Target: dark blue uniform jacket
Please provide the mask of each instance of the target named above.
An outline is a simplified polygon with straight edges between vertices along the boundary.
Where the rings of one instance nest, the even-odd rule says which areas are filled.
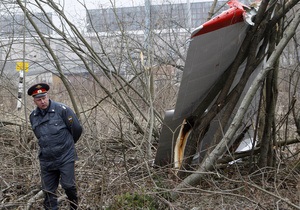
[[[70,108],[63,104],[49,100],[49,106],[46,112],[37,108],[30,114],[30,120],[33,130],[35,134],[38,139],[38,143],[40,147],[39,155],[40,163],[49,169],[55,169],[60,166],[66,163],[74,161],[77,159],[75,148],[75,144],[81,135],[82,131],[82,128],[78,119],[75,114]]]

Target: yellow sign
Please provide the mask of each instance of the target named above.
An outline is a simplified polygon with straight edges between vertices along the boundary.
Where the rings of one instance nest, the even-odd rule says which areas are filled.
[[[19,71],[24,70],[25,67],[25,72],[28,72],[29,68],[29,62],[16,62],[16,70]]]

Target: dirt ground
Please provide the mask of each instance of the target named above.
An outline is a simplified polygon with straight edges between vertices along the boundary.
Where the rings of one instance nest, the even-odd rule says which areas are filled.
[[[246,160],[231,165],[227,165],[207,174],[198,187],[190,187],[181,191],[178,200],[170,200],[169,194],[181,180],[177,179],[172,169],[156,169],[152,167],[152,160],[145,160],[139,154],[137,149],[128,145],[118,145],[114,140],[100,142],[85,134],[77,145],[79,160],[76,164],[78,191],[80,198],[80,209],[191,209],[195,210],[202,209],[292,209],[300,209],[300,161],[295,158],[278,164],[276,168],[254,169]],[[22,128],[15,126],[1,126],[0,131],[0,155],[2,163],[0,167],[0,209],[41,209],[43,200],[40,191],[39,164],[37,157],[37,147],[35,139],[30,131],[24,141]],[[58,191],[61,209],[68,209],[68,204],[61,187]]]

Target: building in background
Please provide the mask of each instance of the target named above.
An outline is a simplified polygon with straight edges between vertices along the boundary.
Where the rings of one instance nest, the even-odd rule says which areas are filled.
[[[2,38],[15,37],[24,37],[22,36],[28,37],[37,36],[37,34],[34,28],[27,18],[24,21],[24,14],[22,13],[5,13],[0,15],[0,37]],[[49,27],[49,21],[52,21],[52,13],[47,13],[46,15],[42,13],[34,13],[36,14],[31,14],[32,18],[32,19],[43,35],[48,36],[52,34],[53,34],[53,30]],[[24,34],[24,24],[26,29]]]
[[[195,28],[197,27],[206,21],[212,5],[212,1],[201,1],[203,2],[185,3],[178,3],[176,4],[170,3],[158,5],[150,5],[150,11],[151,15],[150,26],[152,30],[172,29],[182,29]],[[87,32],[99,32],[118,31],[122,30],[129,31],[145,30],[146,23],[145,25],[146,10],[145,6],[138,6],[134,7],[107,8],[99,9],[93,9],[87,10],[86,16],[87,24]],[[223,0],[217,2],[216,8],[219,9],[227,2]]]
[[[5,7],[2,7],[0,15],[0,62],[1,72],[6,74],[10,78],[16,77],[15,63],[24,59],[24,40],[26,45],[25,47],[26,53],[25,59],[29,62],[30,68],[28,76],[32,76],[37,73],[40,76],[42,72],[55,72],[55,67],[51,68],[51,62],[41,40],[38,36],[32,25],[26,17],[24,20],[24,14],[19,11],[9,10]],[[122,30],[129,31],[138,31],[142,42],[145,29],[145,6],[138,6],[136,7],[125,7],[87,10],[86,27],[86,31],[90,32],[86,38],[93,46],[96,52],[98,46],[93,40],[97,43],[97,38],[92,35],[94,33],[104,33],[108,43],[115,48],[112,35],[108,38],[105,34],[120,30],[120,25],[122,25]],[[177,31],[178,37],[182,37],[184,43],[189,35],[187,28],[191,23],[191,28],[197,27],[207,19],[212,3],[210,0],[203,2],[199,2],[187,4],[188,3],[153,5],[150,6],[151,16],[150,24],[151,30],[176,29],[185,29],[181,32]],[[77,68],[82,66],[77,62],[80,62],[75,53],[64,43],[48,39],[49,43],[52,49],[68,71],[83,72]],[[51,13],[41,14],[43,13],[35,13],[30,15],[42,34],[47,38],[51,36],[56,37],[51,27],[52,17]],[[226,2],[222,0],[215,8],[219,8]],[[157,45],[162,45],[165,43],[157,39]],[[187,9],[190,8],[190,13]]]
[[[108,60],[108,57],[101,58],[109,69],[116,70],[110,65],[120,66],[117,70],[122,75],[129,79],[136,73],[131,70],[132,60],[137,66],[140,61],[140,52],[144,49],[138,49],[137,46],[132,46],[131,58],[126,60],[115,58],[116,53],[120,53],[122,47],[118,41],[119,37],[114,36],[113,32],[122,30],[131,32],[135,30],[137,36],[135,38],[142,44],[146,31],[152,30],[159,35],[158,31],[168,29],[173,32],[170,36],[173,42],[177,44],[180,39],[181,50],[184,52],[186,48],[186,39],[189,37],[190,29],[197,27],[207,19],[212,3],[211,1],[188,4],[184,3],[176,4],[150,5],[150,14],[147,25],[145,22],[146,8],[143,6],[100,9],[92,9],[87,11],[86,26],[86,40],[100,56],[102,52],[101,47],[105,48],[107,55],[116,60]],[[32,83],[43,82],[52,83],[56,88],[60,86],[59,74],[55,63],[51,57],[52,57],[32,25],[20,10],[8,9],[6,6],[1,8],[0,15],[0,59],[1,79],[6,81],[5,85],[11,91],[7,93],[7,101],[17,97],[18,92],[17,90],[19,78],[19,73],[16,69],[16,63],[24,60],[29,63],[29,70],[25,75],[25,84],[29,87]],[[52,13],[30,13],[31,18],[51,47],[57,58],[63,73],[71,83],[79,82],[83,84],[85,79],[88,75],[86,68],[82,61],[74,51],[64,42],[59,39],[55,39],[56,35],[51,27],[52,17]],[[157,84],[161,83],[166,75],[175,73],[173,65],[161,67],[155,65],[156,79]],[[166,44],[160,37],[155,38],[156,47],[155,51],[161,53],[167,50],[167,54],[171,55],[173,60],[179,60],[179,58],[173,56],[174,52],[166,46]],[[86,57],[86,62],[91,65],[91,69],[101,77],[101,69],[93,64],[91,59]],[[98,42],[98,38],[95,33],[100,36],[105,46],[100,46]],[[217,9],[225,2],[217,4]],[[15,97],[10,94],[15,92]],[[164,36],[168,36],[165,32]],[[83,50],[85,46],[81,46]]]

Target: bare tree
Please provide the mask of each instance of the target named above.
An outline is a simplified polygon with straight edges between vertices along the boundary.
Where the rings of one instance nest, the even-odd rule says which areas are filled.
[[[112,24],[106,19],[106,31],[102,33],[97,30],[97,25],[89,25],[90,31],[72,21],[65,10],[65,6],[54,1],[28,1],[26,6],[22,0],[17,0],[14,6],[25,15],[28,22],[27,29],[30,38],[26,42],[29,50],[26,55],[33,67],[42,69],[43,73],[27,78],[31,82],[44,80],[46,74],[50,74],[53,81],[52,97],[67,103],[71,103],[85,127],[85,134],[79,144],[79,153],[83,158],[78,165],[78,174],[86,208],[102,208],[115,194],[111,189],[122,192],[131,190],[141,183],[140,176],[147,177],[147,185],[154,186],[154,192],[161,189],[152,178],[156,172],[151,169],[150,164],[156,148],[156,140],[159,136],[164,111],[174,107],[178,87],[179,77],[184,65],[188,38],[190,33],[181,22],[166,24],[167,13],[157,13],[158,25],[155,30],[147,25],[139,25],[149,32],[149,46],[144,45],[144,36],[138,31],[128,31],[121,15],[112,3],[111,8],[114,12],[116,24]],[[278,58],[290,39],[294,37],[295,49],[300,47],[294,34],[299,22],[299,12],[295,6],[299,1],[293,0],[279,6],[277,1],[263,1],[256,17],[255,24],[249,32],[235,60],[222,77],[206,96],[205,103],[200,104],[195,113],[189,120],[193,127],[185,153],[187,157],[178,175],[184,179],[174,190],[173,198],[178,198],[178,191],[184,189],[187,185],[196,186],[207,172],[213,170],[219,162],[226,163],[233,159],[219,160],[234,142],[238,133],[246,130],[241,124],[241,118],[247,110],[252,98],[259,88],[262,93],[261,106],[266,113],[261,114],[258,120],[263,122],[259,129],[260,148],[246,154],[260,154],[259,167],[274,166],[276,154],[273,147],[284,145],[284,141],[276,139],[279,128],[286,120],[276,121],[277,96]],[[6,133],[31,132],[24,129],[24,119],[12,108],[17,98],[16,86],[11,78],[5,74],[4,67],[20,58],[14,57],[22,51],[19,46],[24,43],[16,34],[1,41],[1,52],[4,57],[0,72],[1,85],[0,94],[0,128],[14,125],[15,130]],[[229,127],[224,134],[221,129],[216,132],[210,153],[191,175],[190,166],[193,155],[212,121],[218,114],[222,114],[220,124],[222,128]],[[16,150],[9,155],[19,160],[18,165],[34,165],[30,179],[38,184],[38,171],[32,151],[36,150],[33,136],[28,135],[28,139],[22,139]],[[250,76],[256,68],[266,57],[268,65],[260,72],[243,101],[232,122],[230,116]],[[27,191],[26,197],[21,197],[14,203],[3,204],[3,208],[10,205],[31,207],[41,194],[38,189]],[[235,75],[240,65],[246,61],[247,65],[245,72],[235,87],[231,89]],[[299,131],[299,112],[295,101],[291,101],[287,117],[293,111],[295,123]],[[41,22],[54,32],[48,34],[38,25]],[[83,9],[86,13],[86,19],[92,18],[85,3],[81,3]],[[298,94],[297,85],[290,88],[293,96]],[[171,207],[175,204],[165,200],[163,196],[156,195]],[[291,76],[292,84],[298,84],[298,76]],[[132,17],[131,25],[141,24]],[[298,142],[296,138],[286,142],[286,144]],[[26,109],[30,110],[34,106],[29,103]],[[7,183],[6,190],[13,187]],[[10,101],[2,106],[2,101]],[[213,6],[210,15],[216,10]],[[295,75],[299,74],[295,67]],[[43,15],[38,16],[36,11]],[[18,135],[15,140],[20,140]]]

